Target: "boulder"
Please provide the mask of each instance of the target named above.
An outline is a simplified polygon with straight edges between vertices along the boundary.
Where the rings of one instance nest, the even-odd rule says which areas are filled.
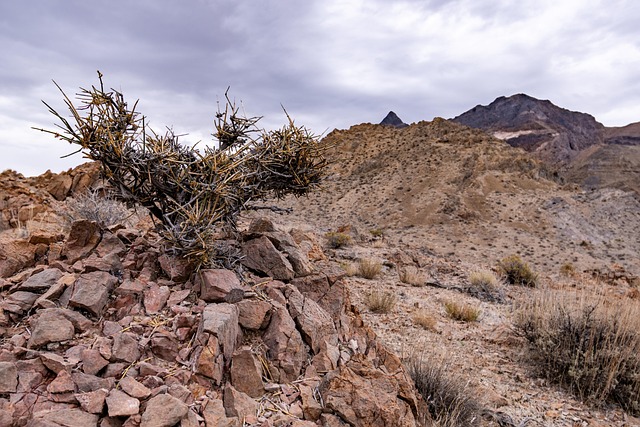
[[[238,308],[232,304],[222,303],[220,304],[208,304],[205,308],[202,315],[202,319],[198,334],[201,335],[204,331],[213,335],[219,340],[226,362],[229,362],[239,340],[241,331],[238,322]]]
[[[61,201],[65,200],[71,189],[73,182],[72,177],[67,174],[64,173],[60,174],[56,174],[52,175],[46,188],[46,189],[56,200]]]
[[[17,389],[18,383],[18,375],[17,368],[15,363],[9,362],[0,362],[0,394],[5,393],[15,393]]]
[[[139,413],[140,407],[140,401],[117,389],[112,389],[106,398],[106,402],[108,410],[109,417],[137,415]]]
[[[256,330],[264,328],[268,324],[270,317],[270,313],[272,305],[268,302],[256,299],[248,299],[235,303],[239,311],[239,323],[244,329]]]
[[[74,337],[75,331],[73,323],[60,313],[61,309],[47,309],[41,311],[38,317],[31,319],[32,331],[28,343],[28,348],[35,348],[50,343],[70,340]]]
[[[250,347],[245,346],[236,350],[233,356],[230,372],[231,382],[236,389],[254,398],[262,396],[265,392],[262,379],[263,372],[261,363],[253,353]]]
[[[151,394],[151,390],[133,378],[128,376],[126,376],[118,382],[120,388],[130,396],[139,399],[144,399],[148,398]]]
[[[200,281],[200,298],[207,302],[225,302],[234,303],[242,300],[244,296],[244,292],[250,290],[247,286],[242,284],[234,272],[226,269],[206,269],[200,271],[199,275]]]
[[[69,301],[70,306],[84,309],[96,316],[100,316],[108,301],[110,293],[118,282],[117,278],[106,272],[102,271],[97,271],[83,274],[78,278],[74,286],[74,289]]]
[[[187,415],[188,410],[188,406],[179,400],[167,394],[159,394],[148,401],[140,423],[140,427],[172,427]]]
[[[99,226],[94,222],[87,220],[79,220],[72,223],[70,232],[62,250],[62,254],[67,260],[69,264],[73,264],[79,260],[86,257],[98,244],[100,240]]]
[[[64,275],[60,270],[53,268],[48,268],[29,277],[28,279],[18,286],[18,290],[23,291],[39,293],[45,292],[59,280]]]
[[[294,278],[295,274],[292,265],[283,254],[279,252],[267,237],[263,236],[262,237],[250,240],[244,243],[242,247],[244,258],[242,262],[247,268],[264,274],[279,280],[288,281]]]
[[[300,334],[297,329],[294,321],[289,314],[286,307],[279,305],[274,307],[272,314],[271,320],[263,336],[263,341],[269,350],[270,359],[278,367],[278,372],[272,372],[272,376],[277,374],[278,378],[274,378],[277,382],[284,383],[296,380],[301,373],[302,369],[306,362],[308,357],[308,350]]]

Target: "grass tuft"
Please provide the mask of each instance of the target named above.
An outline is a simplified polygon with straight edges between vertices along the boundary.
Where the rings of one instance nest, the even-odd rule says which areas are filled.
[[[432,331],[436,331],[437,320],[430,312],[424,309],[419,309],[413,316],[413,322],[420,326],[424,329]]]
[[[399,270],[399,278],[401,282],[413,286],[419,287],[425,285],[425,280],[424,278],[415,267],[411,267],[409,266]]]
[[[381,273],[382,269],[382,264],[378,261],[366,258],[364,258],[359,261],[358,266],[358,276],[367,279],[373,279]]]
[[[374,290],[365,295],[365,303],[370,311],[374,313],[388,313],[394,308],[397,301],[395,294],[389,291],[383,292]]]
[[[518,285],[530,287],[536,287],[538,284],[538,275],[533,271],[529,265],[516,255],[512,255],[501,260],[498,264],[498,269],[506,282],[513,285]]]
[[[341,232],[329,232],[324,235],[327,239],[329,248],[338,249],[347,246],[351,244],[352,240],[351,236],[345,233]]]
[[[478,308],[473,307],[467,304],[454,302],[455,301],[446,301],[444,304],[445,310],[447,314],[450,318],[454,320],[468,322],[472,322],[477,321],[481,312]]]

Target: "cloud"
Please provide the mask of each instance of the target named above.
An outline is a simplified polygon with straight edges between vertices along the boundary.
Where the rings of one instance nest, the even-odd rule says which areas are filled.
[[[279,127],[285,120],[282,104],[295,119],[318,133],[363,122],[378,122],[392,109],[406,122],[455,116],[478,104],[488,104],[498,96],[525,93],[554,102],[561,107],[590,113],[609,126],[640,120],[637,72],[640,61],[640,5],[631,1],[520,1],[492,0],[320,1],[266,0],[261,2],[221,0],[140,0],[133,2],[122,0],[32,0],[0,3],[0,37],[4,59],[0,74],[0,146],[3,152],[0,169],[13,168],[28,174],[67,167],[75,162],[54,160],[71,147],[31,130],[30,126],[50,127],[53,121],[39,99],[64,107],[51,79],[55,79],[69,94],[79,86],[95,85],[97,68],[104,72],[106,84],[124,92],[132,100],[140,98],[139,108],[158,131],[172,125],[177,133],[188,133],[184,142],[211,142],[212,120],[218,103],[229,85],[231,96],[241,102],[249,115],[263,115],[264,127]]]

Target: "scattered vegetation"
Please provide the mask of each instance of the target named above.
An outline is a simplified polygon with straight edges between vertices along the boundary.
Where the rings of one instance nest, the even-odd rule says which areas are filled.
[[[381,273],[382,269],[382,264],[378,261],[372,259],[364,258],[358,261],[358,276],[367,279],[373,279]]]
[[[571,277],[575,275],[576,274],[576,270],[573,264],[568,262],[563,264],[560,268],[560,273],[565,276],[567,277]]]
[[[580,398],[596,403],[607,401],[616,401],[626,410],[636,414],[640,413],[640,310],[637,302],[629,299],[620,300],[613,303],[605,301],[599,297],[546,291],[539,294],[529,303],[521,307],[517,313],[515,324],[517,329],[530,343],[532,361],[543,376],[569,389]]]
[[[399,278],[401,282],[409,285],[418,287],[424,285],[425,281],[424,277],[420,273],[417,268],[410,266],[399,269]]]
[[[504,297],[500,281],[492,271],[486,270],[478,270],[480,271],[475,271],[470,274],[469,279],[470,286],[467,291],[470,294],[475,297],[486,301],[497,302],[503,302]]]
[[[159,229],[173,252],[191,259],[201,266],[215,263],[218,253],[214,237],[218,225],[235,232],[237,217],[243,210],[276,208],[259,204],[269,198],[281,198],[286,195],[303,196],[318,186],[323,178],[327,164],[323,156],[326,146],[305,128],[295,124],[287,114],[288,123],[279,130],[267,131],[257,128],[258,117],[242,117],[238,108],[226,95],[226,106],[216,114],[214,135],[218,142],[218,148],[205,147],[203,151],[181,145],[173,131],[169,130],[163,135],[155,133],[136,110],[137,102],[131,108],[121,92],[105,89],[101,75],[98,71],[99,85],[82,90],[77,94],[78,106],[59,87],[71,116],[70,120],[45,103],[49,110],[61,123],[56,130],[38,129],[64,141],[74,144],[90,159],[101,162],[103,175],[115,190],[117,198],[130,205],[142,205],[159,223]]]
[[[67,200],[67,206],[68,210],[65,214],[70,222],[82,219],[93,221],[106,228],[119,224],[124,224],[127,219],[131,217],[132,213],[125,204],[115,199],[111,196],[95,190],[90,190]]]
[[[518,285],[530,287],[537,287],[539,279],[537,273],[534,272],[529,265],[516,255],[512,255],[501,260],[498,264],[498,269],[506,282],[513,285]]]
[[[329,232],[324,235],[327,239],[329,248],[338,249],[349,245],[353,242],[351,236],[345,233],[341,232]]]
[[[428,311],[424,309],[420,309],[414,313],[413,318],[414,323],[418,325],[427,330],[434,331],[436,330],[436,326],[437,322],[436,318]]]
[[[388,313],[394,308],[397,301],[397,298],[395,294],[389,291],[382,292],[381,291],[374,290],[365,295],[365,303],[370,311],[374,313]]]
[[[357,265],[354,264],[349,262],[345,262],[340,264],[343,269],[348,277],[352,277],[357,275],[358,273],[358,269]]]
[[[473,322],[478,320],[481,310],[470,305],[463,303],[459,303],[452,301],[446,301],[444,304],[445,310],[447,314],[450,318],[454,320],[468,322]]]
[[[380,238],[384,237],[384,230],[379,228],[373,228],[375,229],[370,229],[369,231],[372,237],[376,238]]]
[[[463,378],[453,374],[450,368],[444,360],[438,360],[433,356],[423,355],[418,357],[414,356],[406,362],[407,369],[415,384],[418,391],[427,403],[429,412],[436,426],[441,427],[471,427],[480,425],[481,406],[472,396],[468,388],[468,384]]]

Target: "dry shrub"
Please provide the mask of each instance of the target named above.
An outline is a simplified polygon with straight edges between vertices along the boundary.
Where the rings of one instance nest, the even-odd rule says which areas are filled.
[[[359,260],[358,267],[358,276],[367,279],[373,279],[381,273],[382,269],[382,264],[378,261],[366,258]]]
[[[68,218],[70,222],[83,219],[94,221],[103,227],[109,227],[120,224],[124,224],[128,218],[132,217],[132,212],[127,208],[125,204],[115,199],[107,194],[102,194],[98,191],[91,190],[67,200],[67,204],[68,212],[66,212]]]
[[[418,325],[427,330],[434,331],[436,330],[436,326],[437,322],[436,318],[428,311],[424,309],[422,309],[413,314],[413,319],[414,323]]]
[[[405,363],[418,391],[427,403],[428,409],[435,426],[442,427],[471,427],[480,425],[481,406],[474,398],[468,387],[468,383],[460,376],[453,374],[450,366],[443,359],[439,360],[435,357],[424,353],[420,355],[412,357]]]
[[[463,303],[459,303],[452,301],[446,301],[444,304],[445,310],[447,314],[451,319],[459,321],[469,322],[473,322],[477,320],[481,312],[478,308],[473,307],[470,305]]]
[[[402,283],[408,284],[412,286],[423,286],[425,282],[424,278],[415,267],[409,267],[402,268],[399,272],[399,278]]]
[[[365,303],[370,311],[374,313],[387,313],[391,311],[394,307],[397,301],[397,298],[395,294],[389,291],[381,292],[383,291],[376,291],[374,290],[365,295]]]
[[[568,262],[563,264],[560,268],[560,273],[565,276],[567,277],[571,277],[575,275],[576,274],[576,270],[573,264]]]
[[[536,287],[538,284],[538,275],[533,271],[529,265],[516,255],[512,255],[501,260],[498,264],[498,268],[505,281],[510,284],[531,287]]]
[[[488,270],[478,270],[480,271],[475,271],[470,274],[469,279],[470,286],[467,291],[468,293],[477,298],[488,301],[497,302],[503,302],[504,297],[500,282],[494,273]]]
[[[340,264],[342,268],[345,272],[348,277],[352,277],[357,275],[358,273],[358,268],[355,264],[346,262]]]
[[[532,361],[543,376],[567,388],[580,398],[593,402],[616,401],[626,410],[636,414],[640,413],[640,307],[636,301],[624,299],[614,302],[608,302],[599,297],[582,292],[572,294],[547,291],[540,293],[516,312],[515,327],[529,342]]]
[[[352,242],[351,236],[345,233],[341,232],[329,232],[324,235],[326,236],[329,248],[338,249],[344,247],[348,245]]]

